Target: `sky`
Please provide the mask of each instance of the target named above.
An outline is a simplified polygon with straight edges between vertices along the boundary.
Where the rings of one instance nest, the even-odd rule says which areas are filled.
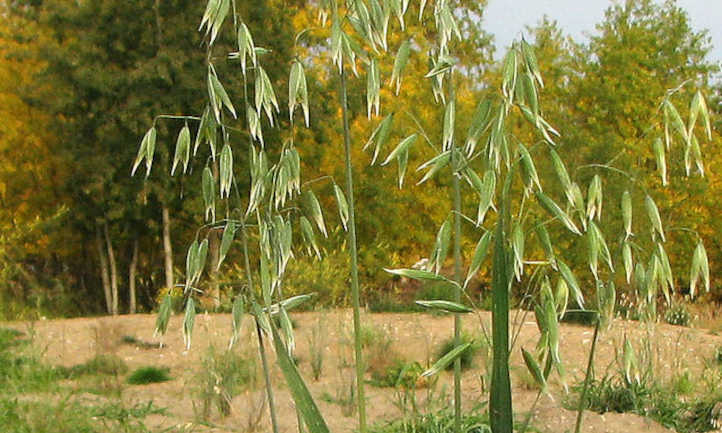
[[[487,31],[494,34],[497,48],[497,55],[501,55],[512,40],[519,37],[526,25],[536,25],[544,15],[556,21],[565,34],[572,36],[577,41],[586,41],[588,35],[595,33],[595,25],[603,20],[605,10],[611,5],[620,1],[610,0],[488,0],[488,6],[484,15],[483,24]],[[692,28],[697,30],[708,29],[713,48],[710,54],[710,60],[718,62],[722,60],[722,0],[677,0],[677,4],[688,13]]]

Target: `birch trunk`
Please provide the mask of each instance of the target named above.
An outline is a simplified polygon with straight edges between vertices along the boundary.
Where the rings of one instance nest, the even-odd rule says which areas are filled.
[[[132,255],[129,267],[129,314],[136,314],[136,276],[138,257],[138,239],[136,238],[133,242],[133,248]]]
[[[112,304],[111,307],[111,311],[113,315],[118,315],[118,289],[117,270],[117,266],[110,236],[107,222],[104,222],[104,232],[108,255],[108,259],[110,272],[110,284]]]
[[[111,291],[108,273],[108,264],[101,235],[100,227],[96,226],[96,246],[99,259],[101,278],[106,304],[106,309],[107,313],[111,313],[112,309]]]
[[[170,218],[168,206],[164,204],[162,206],[163,242],[163,246],[165,270],[166,287],[170,290],[174,287],[173,264],[173,257],[170,230]]]

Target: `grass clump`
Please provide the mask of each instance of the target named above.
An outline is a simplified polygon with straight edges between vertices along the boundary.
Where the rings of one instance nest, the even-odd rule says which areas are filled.
[[[203,356],[200,369],[194,375],[194,407],[197,411],[197,415],[206,420],[210,418],[213,406],[224,417],[229,415],[231,411],[231,400],[245,389],[255,386],[257,376],[257,367],[253,358],[243,356],[238,351],[230,350],[219,351],[210,345],[207,353]]]
[[[132,372],[127,379],[127,383],[133,385],[144,385],[154,383],[159,383],[168,381],[172,379],[169,374],[169,368],[162,368],[151,366],[145,366],[137,369]]]
[[[682,303],[675,303],[671,306],[665,311],[664,318],[665,322],[672,325],[682,326],[689,327],[692,321],[692,316],[688,309],[686,305]]]
[[[128,366],[122,359],[115,355],[107,354],[96,355],[96,356],[84,363],[73,366],[69,368],[59,368],[65,378],[70,378],[88,375],[112,375],[116,376],[124,374],[128,372]]]
[[[441,411],[423,414],[410,418],[405,418],[381,424],[372,425],[369,429],[369,433],[444,433],[454,431],[454,414],[452,410],[443,410]],[[461,431],[464,433],[478,433],[491,432],[490,427],[488,414],[477,410],[473,410],[461,416]],[[529,429],[530,432],[534,430]]]
[[[612,377],[608,376],[600,380],[594,380],[590,382],[584,406],[588,409],[602,414],[607,412],[632,413],[651,418],[666,427],[681,433],[707,432],[715,429],[722,412],[722,396],[719,392],[706,394],[697,398],[680,398],[679,395],[691,392],[694,383],[688,376],[680,375],[684,379],[673,382],[671,387],[667,388],[654,383],[643,380],[639,381],[628,381],[622,377]],[[574,389],[580,393],[581,385]],[[572,407],[576,407],[577,403],[573,403]]]

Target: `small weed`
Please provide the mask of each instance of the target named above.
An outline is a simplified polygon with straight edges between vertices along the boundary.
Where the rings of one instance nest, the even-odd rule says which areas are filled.
[[[323,323],[321,318],[319,318],[311,330],[311,334],[309,338],[310,358],[310,363],[314,380],[318,381],[322,375],[324,359],[324,352],[326,348],[324,328]]]
[[[66,378],[70,378],[87,375],[115,375],[115,376],[124,374],[129,370],[127,365],[120,357],[113,355],[106,354],[104,355],[97,355],[85,363],[76,365],[72,367],[65,369],[60,368]]]
[[[665,322],[672,325],[683,326],[687,327],[691,324],[692,316],[688,309],[686,305],[682,303],[674,303],[665,311],[664,318]]]
[[[376,424],[369,429],[369,433],[444,433],[453,430],[454,420],[454,415],[452,410],[442,410],[442,411],[416,415],[412,417],[405,417],[401,419],[381,424]],[[479,433],[492,431],[490,429],[488,414],[484,413],[480,410],[474,410],[462,415],[461,431],[465,433]],[[533,429],[526,430],[531,433]]]
[[[411,389],[422,388],[428,385],[427,381],[421,380],[421,374],[425,369],[417,362],[406,362],[398,360],[381,373],[372,373],[372,379],[368,382],[374,386],[383,387],[401,387]]]
[[[121,338],[121,341],[123,344],[130,345],[143,349],[156,349],[161,347],[159,343],[155,342],[155,343],[144,341],[130,335],[126,335]]]
[[[210,418],[212,408],[214,405],[222,416],[230,415],[232,399],[244,389],[254,386],[257,376],[254,358],[246,358],[236,351],[230,350],[219,352],[211,345],[203,358],[201,367],[194,376],[195,385],[194,395],[199,402],[200,410],[199,416],[206,420]]]
[[[685,395],[689,394],[693,392],[695,388],[695,384],[693,380],[689,371],[685,370],[683,373],[678,375],[674,377],[671,385],[672,391],[678,394]]]
[[[716,347],[714,355],[714,361],[718,364],[722,365],[722,346],[717,346],[719,347]]]
[[[141,385],[164,382],[171,380],[169,373],[170,372],[169,368],[160,368],[152,366],[145,366],[137,369],[132,372],[127,379],[127,383],[133,385]]]

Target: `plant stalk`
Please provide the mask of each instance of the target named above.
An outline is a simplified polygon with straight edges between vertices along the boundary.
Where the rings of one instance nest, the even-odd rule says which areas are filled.
[[[574,433],[580,433],[585,403],[586,395],[591,378],[594,360],[594,357],[600,324],[599,318],[597,317],[588,361],[583,388],[582,391],[579,402],[578,411]]]
[[[261,328],[256,318],[255,322],[258,341],[259,352],[261,359],[267,396],[268,401],[273,433],[279,433],[278,422],[275,409],[275,405],[270,373],[264,346]],[[243,253],[249,292],[251,292],[253,287],[253,279],[251,271],[248,251],[247,230],[246,232],[245,222],[242,222],[241,227]]]
[[[454,215],[454,229],[453,233],[454,239],[453,249],[454,269],[454,280],[459,284],[455,287],[454,298],[455,302],[461,303],[461,283],[463,285],[461,269],[461,200],[460,183],[459,178],[456,172],[460,162],[456,153],[456,143],[453,139],[451,145],[451,158],[453,197]],[[454,363],[454,432],[461,433],[461,360],[458,356]],[[454,346],[457,347],[461,344],[461,315],[457,312],[454,316]],[[449,97],[449,103],[454,103],[455,93],[455,89],[452,76],[450,84]],[[454,124],[450,126],[454,129]]]
[[[493,353],[492,374],[490,396],[490,425],[493,433],[513,433],[513,420],[509,363],[509,281],[508,262],[505,231],[505,227],[509,212],[509,193],[511,181],[511,172],[506,175],[505,184],[500,199],[500,212],[496,226],[492,273],[492,335]]]
[[[366,416],[364,384],[364,368],[361,342],[360,307],[358,275],[356,230],[353,179],[351,156],[351,151],[347,101],[347,93],[344,69],[342,65],[340,73],[340,94],[343,122],[345,157],[346,185],[346,196],[349,208],[348,237],[351,266],[351,284],[353,308],[354,342],[358,406],[359,424],[359,433],[366,433]]]

